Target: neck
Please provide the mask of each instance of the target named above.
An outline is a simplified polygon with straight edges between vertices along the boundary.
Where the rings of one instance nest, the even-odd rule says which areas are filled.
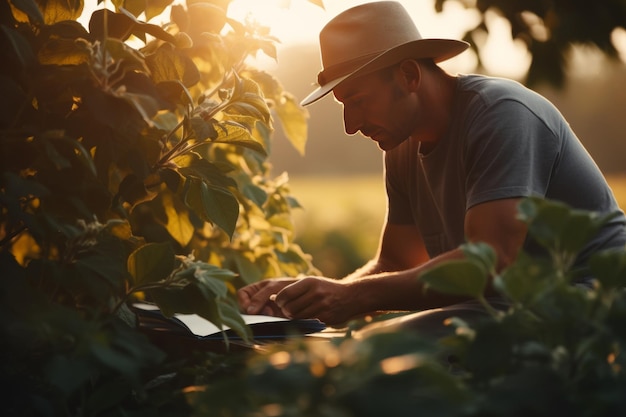
[[[423,71],[422,87],[419,92],[420,112],[418,116],[421,120],[422,127],[414,137],[422,143],[422,150],[426,152],[433,148],[436,144],[447,132],[452,114],[457,81],[457,77],[448,74],[441,70],[436,71]]]

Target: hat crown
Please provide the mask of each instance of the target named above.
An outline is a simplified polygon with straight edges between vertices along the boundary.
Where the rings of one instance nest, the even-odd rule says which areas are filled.
[[[463,41],[448,39],[426,39],[422,38],[415,24],[408,13],[398,1],[380,1],[363,4],[346,10],[327,23],[320,33],[320,48],[323,69],[318,73],[318,88],[307,96],[300,104],[308,105],[326,95],[342,82],[398,63],[405,59],[432,59],[437,63],[455,56],[465,50],[470,45]]]
[[[343,71],[348,72],[357,68],[362,63],[368,59],[394,47],[413,41],[421,39],[421,35],[410,16],[400,3],[393,1],[382,1],[380,2],[368,3],[346,10],[327,23],[320,33],[319,37],[322,63],[325,70],[337,65],[344,65],[353,62]]]

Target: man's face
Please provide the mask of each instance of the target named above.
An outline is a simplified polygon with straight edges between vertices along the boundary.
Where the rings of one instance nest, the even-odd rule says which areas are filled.
[[[399,80],[399,72],[396,68],[364,75],[342,83],[333,90],[334,96],[343,106],[343,114],[345,130],[348,135],[359,133],[375,141],[381,149],[387,151],[393,149],[405,140],[415,131],[417,121],[415,111],[416,102],[415,95],[410,93]]]

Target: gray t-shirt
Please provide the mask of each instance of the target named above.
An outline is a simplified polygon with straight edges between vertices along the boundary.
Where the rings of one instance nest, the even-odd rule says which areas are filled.
[[[427,155],[419,155],[419,142],[409,139],[385,154],[386,185],[389,202],[388,222],[398,224],[416,224],[431,257],[456,248],[464,242],[464,219],[466,211],[477,204],[504,198],[539,196],[563,202],[575,208],[606,213],[620,210],[602,174],[560,113],[551,103],[531,90],[514,81],[477,75],[461,75],[458,79],[453,112],[448,132]],[[591,252],[610,247],[624,247],[626,243],[626,220],[623,213],[601,231],[587,246],[580,255],[577,264],[582,265]],[[524,250],[537,255],[537,247],[527,240]]]

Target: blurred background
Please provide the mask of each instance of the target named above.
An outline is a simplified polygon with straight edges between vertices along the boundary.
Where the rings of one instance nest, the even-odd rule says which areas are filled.
[[[313,255],[314,262],[324,275],[334,277],[346,275],[374,256],[386,209],[382,171],[382,154],[373,142],[360,136],[346,136],[343,130],[341,106],[328,96],[307,108],[309,112],[308,140],[305,154],[301,155],[284,137],[277,125],[271,160],[274,175],[288,171],[292,192],[303,207],[295,213],[297,239],[305,251]],[[560,109],[609,180],[622,207],[626,207],[626,165],[624,161],[626,144],[626,30],[618,28],[610,33],[617,59],[610,59],[597,48],[589,46],[572,46],[564,57],[564,77],[560,86],[541,80],[535,82],[531,87],[548,98]],[[319,31],[325,23],[341,11],[366,1],[324,0],[322,9],[315,1],[277,0],[234,0],[229,7],[231,17],[253,19],[271,28],[271,34],[280,40],[277,61],[259,55],[255,64],[274,74],[299,101],[312,91],[320,65],[317,39]],[[481,42],[480,55],[471,50],[443,64],[451,73],[479,73],[510,78],[526,83],[532,57],[520,39],[513,40],[510,22],[494,11],[484,15],[487,32],[483,38],[473,38]],[[444,1],[441,13],[435,12],[435,0],[400,1],[411,13],[423,37],[462,38],[467,30],[476,26],[481,17],[474,7],[465,7],[463,1]]]

